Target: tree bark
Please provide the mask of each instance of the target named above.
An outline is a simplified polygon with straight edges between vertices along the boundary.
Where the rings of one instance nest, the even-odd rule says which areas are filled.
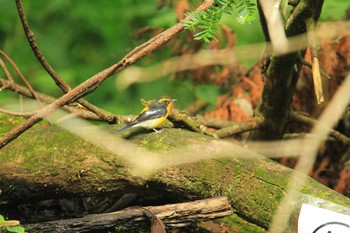
[[[262,127],[253,131],[250,135],[250,139],[255,140],[274,140],[281,139],[285,131],[288,122],[289,112],[291,107],[292,99],[299,76],[301,66],[298,62],[298,57],[304,57],[306,51],[304,50],[281,55],[272,55],[266,71],[266,78],[261,100],[255,111],[255,117],[263,120]],[[300,35],[306,32],[306,20],[310,18],[317,22],[320,15],[323,3],[323,0],[303,0],[298,2],[297,6],[295,6],[286,23],[285,30],[286,36],[289,37]],[[267,25],[262,25],[262,26],[266,35],[267,32]],[[262,24],[266,24],[266,20],[261,20]],[[265,39],[269,40],[268,34]]]
[[[185,226],[194,221],[200,221],[213,219],[227,216],[233,213],[229,200],[225,197],[219,197],[202,200],[176,204],[172,204],[161,206],[137,207],[133,207],[120,211],[109,213],[88,215],[81,218],[69,219],[24,225],[24,226],[27,231],[42,232],[50,233],[48,232],[78,232],[105,231],[109,228],[116,228],[120,230],[124,230],[130,232],[139,232],[147,228],[148,222],[152,224],[157,224],[156,221],[152,221],[152,216],[148,216],[150,213],[160,219],[166,226],[171,227]]]
[[[263,157],[258,155],[251,157],[254,153],[239,146],[214,139],[210,137],[180,129],[166,129],[160,133],[143,132],[131,135],[122,141],[131,142],[138,152],[144,149],[156,153],[160,158],[175,150],[179,154],[171,156],[188,156],[196,154],[204,159],[201,160],[189,160],[184,164],[168,166],[150,175],[137,176],[137,172],[119,156],[102,149],[67,131],[55,126],[38,125],[25,133],[1,150],[0,161],[0,205],[8,206],[42,200],[66,197],[112,194],[135,193],[141,195],[156,196],[164,205],[168,201],[177,202],[201,199],[219,196],[226,196],[230,198],[233,209],[241,219],[263,229],[267,229],[274,213],[289,184],[289,180],[292,170]],[[306,185],[301,188],[300,192],[344,205],[350,205],[349,199],[307,177]],[[17,118],[0,115],[0,134],[17,124],[21,121]],[[120,139],[115,126],[105,126],[102,130],[111,132],[116,139]],[[124,145],[115,145],[116,141],[103,138],[95,140],[104,141],[109,145],[125,150]],[[194,146],[190,152],[181,149],[188,146]],[[214,154],[221,159],[205,159]],[[228,146],[229,150],[225,150],[222,145]],[[87,134],[87,139],[95,136]],[[225,222],[230,222],[230,218],[226,218]],[[209,145],[210,150],[204,146]],[[130,157],[136,156],[130,153]]]

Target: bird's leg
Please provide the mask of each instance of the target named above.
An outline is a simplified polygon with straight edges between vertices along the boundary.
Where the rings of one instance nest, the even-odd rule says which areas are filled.
[[[154,133],[159,133],[163,131],[165,129],[162,129],[158,130],[154,128],[152,129],[156,132]]]

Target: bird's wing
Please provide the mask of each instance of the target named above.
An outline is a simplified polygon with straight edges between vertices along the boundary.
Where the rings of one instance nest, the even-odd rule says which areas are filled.
[[[166,108],[152,108],[148,109],[146,106],[141,112],[141,113],[130,122],[118,130],[118,132],[122,132],[129,128],[130,128],[140,123],[150,120],[162,117],[163,116],[165,116],[167,111]]]
[[[158,108],[156,109],[150,109],[147,111],[142,112],[130,123],[133,124],[137,124],[137,123],[149,120],[158,118],[165,115],[167,110],[164,108]]]

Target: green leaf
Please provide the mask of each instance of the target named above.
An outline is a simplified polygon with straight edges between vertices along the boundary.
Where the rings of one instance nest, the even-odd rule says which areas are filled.
[[[17,226],[13,227],[8,227],[5,229],[9,232],[20,233],[25,233],[25,228],[21,226]]]
[[[256,4],[251,2],[250,0],[238,0],[237,3],[233,0],[215,0],[215,5],[210,7],[207,11],[198,11],[190,12],[185,14],[188,19],[183,20],[181,21],[187,30],[189,29],[195,31],[196,27],[201,30],[193,36],[195,40],[202,40],[208,44],[212,38],[216,40],[216,35],[218,32],[217,25],[221,20],[223,14],[232,14],[233,10],[232,5],[235,5],[237,10],[237,15],[236,20],[241,23],[248,23],[256,19],[254,15]]]

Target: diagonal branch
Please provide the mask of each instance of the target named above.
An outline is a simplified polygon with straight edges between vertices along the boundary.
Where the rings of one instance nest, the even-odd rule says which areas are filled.
[[[14,80],[11,74],[7,68],[6,64],[5,63],[1,57],[0,58],[0,66],[2,69],[7,79],[11,81],[12,82],[14,82]],[[1,49],[0,52],[1,54]]]
[[[31,85],[23,75],[15,63],[6,53],[1,50],[0,49],[0,54],[6,58],[6,59],[11,65],[15,70],[19,76],[26,85],[30,91],[33,97],[34,98],[36,99],[40,107],[44,107],[43,106],[41,102],[35,92]],[[7,71],[6,67],[3,67],[4,72],[5,72],[7,77],[10,81],[15,82],[10,74],[8,74],[8,69]],[[1,58],[0,61],[2,62]]]
[[[52,113],[59,108],[62,107],[68,103],[75,101],[88,89],[95,86],[95,85],[99,85],[109,77],[114,74],[124,69],[130,65],[141,59],[160,47],[166,43],[182,31],[184,27],[181,22],[177,24],[166,30],[133,50],[122,59],[122,60],[106,69],[98,73],[73,89],[70,90],[64,95],[38,112],[26,121],[19,125],[13,129],[0,139],[0,149],[6,145],[10,142],[15,139],[35,124],[51,114]],[[209,8],[214,2],[211,0],[205,0],[196,10],[205,10]]]
[[[295,121],[301,123],[302,123],[311,127],[313,127],[317,124],[317,120],[301,114],[293,111],[293,112],[290,113],[290,121]],[[350,146],[350,138],[336,130],[332,129],[329,129],[330,133],[330,135],[340,142],[344,145]]]
[[[55,71],[47,61],[42,53],[41,53],[39,48],[35,40],[34,35],[30,28],[23,9],[22,4],[20,0],[16,0],[16,4],[18,12],[24,31],[25,34],[34,54],[40,63],[43,67],[54,80],[57,86],[59,86],[62,90],[66,92],[70,90],[71,89],[64,81]]]
[[[7,89],[30,98],[34,98],[34,97],[33,93],[36,95],[37,100],[39,100],[44,103],[49,104],[55,101],[57,99],[55,98],[38,92],[32,92],[27,88],[14,82],[0,78],[0,90]],[[96,115],[92,112],[89,111],[84,108],[81,108],[81,109],[67,105],[62,107],[65,111],[75,114],[82,118],[92,120],[100,121],[101,119]],[[0,112],[6,113],[8,114],[29,117],[38,112],[36,111],[32,112],[23,114],[14,114],[10,112],[3,109]]]
[[[43,67],[47,72],[53,79],[58,87],[66,93],[72,89],[57,73],[51,66],[47,61],[44,56],[41,52],[35,40],[34,35],[30,28],[27,20],[23,10],[22,4],[20,0],[16,0],[16,4],[18,12],[25,34],[35,56]],[[94,105],[83,99],[76,100],[87,109],[91,111],[97,115],[103,120],[110,123],[114,123],[118,120],[117,116],[113,115],[113,114],[101,109]]]

